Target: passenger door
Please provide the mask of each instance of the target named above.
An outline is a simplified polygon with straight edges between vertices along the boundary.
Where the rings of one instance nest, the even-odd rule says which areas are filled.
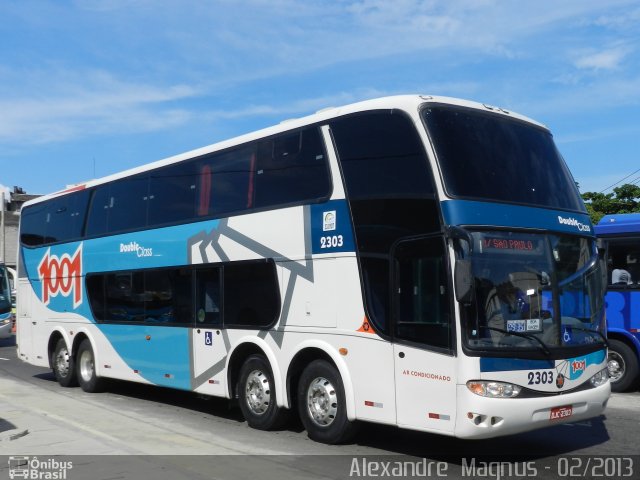
[[[225,368],[226,357],[229,349],[229,342],[226,330],[222,330],[222,320],[221,267],[207,267],[195,269],[195,326],[191,337],[193,355],[192,378],[192,388],[200,392],[213,395],[224,396],[226,391]]]
[[[17,294],[18,301],[17,306],[16,330],[17,348],[20,359],[24,361],[35,362],[35,358],[33,350],[33,338],[35,327],[35,321],[32,317],[31,307],[32,305],[32,297],[34,293],[32,286],[27,278],[18,279]]]
[[[396,244],[393,255],[394,261],[394,320],[393,324],[397,417],[398,425],[414,428],[447,432],[454,431],[456,410],[456,382],[455,331],[451,295],[452,289],[448,274],[447,248],[443,236],[437,235],[402,241]]]

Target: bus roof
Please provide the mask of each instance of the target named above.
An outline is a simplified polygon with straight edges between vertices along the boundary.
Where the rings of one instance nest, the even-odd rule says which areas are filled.
[[[630,213],[628,214],[619,214],[605,215],[594,228],[596,235],[612,235],[628,233],[640,232],[640,213]]]
[[[374,110],[395,109],[404,110],[408,112],[417,112],[417,108],[424,103],[443,104],[472,108],[500,114],[536,125],[547,130],[545,125],[523,115],[498,107],[473,101],[443,96],[421,95],[414,95],[401,95],[384,97],[366,100],[342,106],[325,108],[305,117],[284,120],[275,125],[190,151],[178,154],[168,158],[139,166],[98,179],[88,181],[27,201],[24,206],[28,206],[37,203],[65,194],[91,187],[156,168],[179,162],[255,140],[316,123],[330,120],[337,117],[354,113]]]

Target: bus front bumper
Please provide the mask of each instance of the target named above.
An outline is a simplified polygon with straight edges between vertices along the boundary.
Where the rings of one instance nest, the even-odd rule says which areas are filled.
[[[459,438],[482,439],[519,433],[556,425],[584,420],[600,416],[604,412],[611,392],[609,381],[602,386],[567,394],[532,398],[486,398],[473,393],[464,385],[458,385],[458,408],[456,425],[454,435]]]

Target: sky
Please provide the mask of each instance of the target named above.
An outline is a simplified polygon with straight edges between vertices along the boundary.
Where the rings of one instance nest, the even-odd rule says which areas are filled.
[[[531,117],[547,125],[582,191],[602,191],[622,180],[640,183],[640,2],[636,0],[247,0],[4,0],[0,2],[0,190],[21,186],[27,193],[42,194],[181,153],[326,108],[382,96],[413,93],[459,97],[499,106]]]

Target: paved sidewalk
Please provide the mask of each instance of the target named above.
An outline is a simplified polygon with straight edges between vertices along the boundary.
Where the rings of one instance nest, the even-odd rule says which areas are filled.
[[[0,455],[64,455],[69,454],[82,455],[89,454],[104,455],[138,453],[134,450],[124,450],[118,446],[120,442],[107,434],[93,430],[88,427],[82,427],[82,416],[92,414],[90,406],[83,406],[76,400],[68,398],[64,395],[51,394],[51,402],[47,401],[47,406],[57,410],[59,414],[52,413],[50,408],[44,410],[35,405],[42,402],[42,398],[34,397],[38,392],[36,388],[3,378],[0,382],[2,388],[0,392]]]

